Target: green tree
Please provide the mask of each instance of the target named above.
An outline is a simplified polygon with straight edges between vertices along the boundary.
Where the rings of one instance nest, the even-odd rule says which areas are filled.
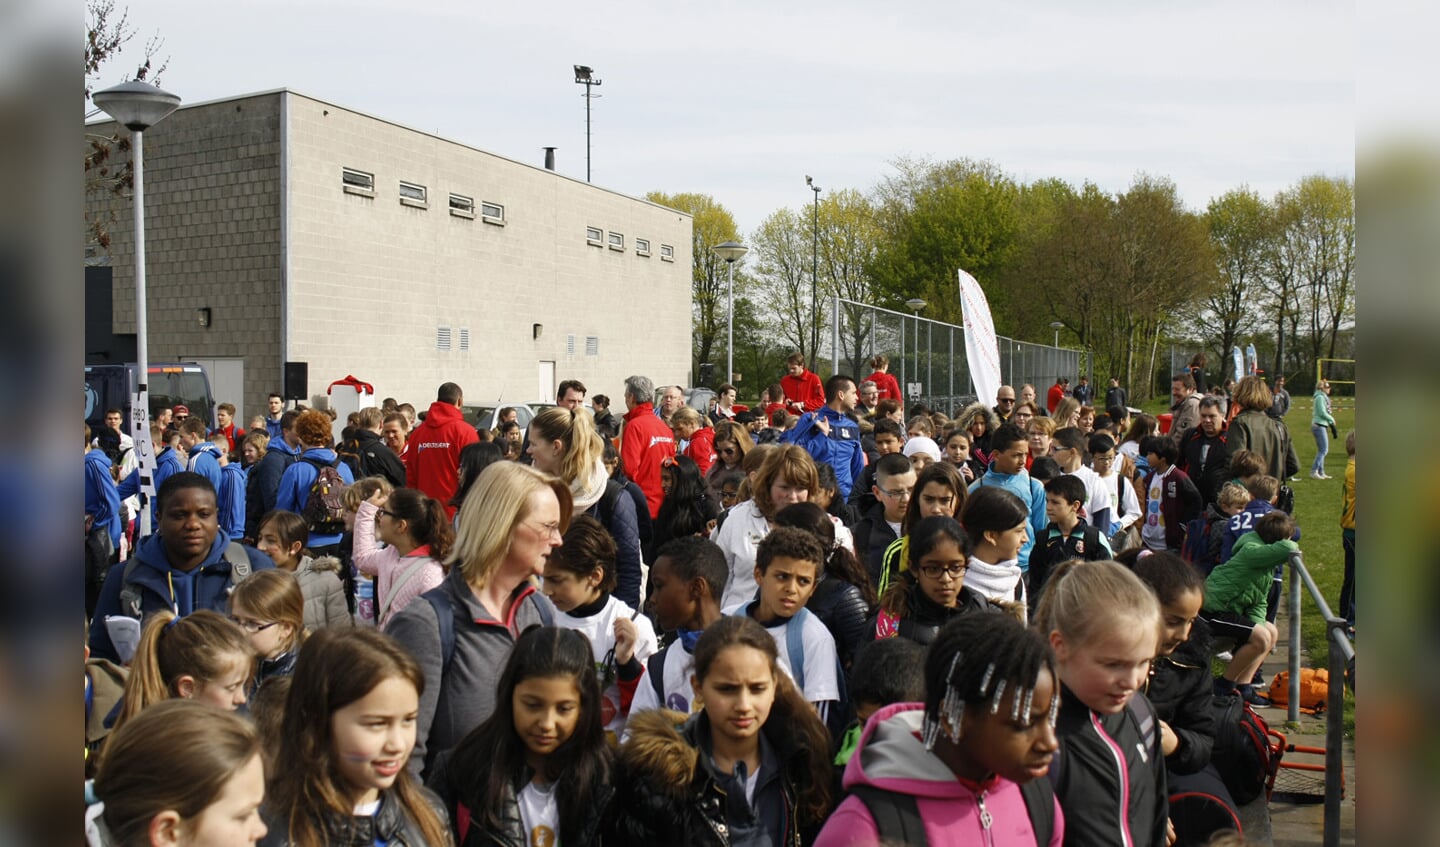
[[[1258,325],[1257,307],[1265,270],[1267,252],[1272,249],[1275,219],[1272,209],[1257,193],[1243,186],[1212,200],[1207,207],[1206,218],[1210,240],[1215,252],[1219,281],[1198,304],[1196,325],[1210,327],[1212,347],[1222,358]]]
[[[894,163],[896,173],[883,180],[876,189],[877,220],[882,234],[870,266],[873,291],[882,304],[896,306],[917,295],[927,301],[926,316],[958,324],[962,321],[956,270],[963,268],[979,279],[994,312],[997,331],[1004,335],[1013,329],[1008,293],[996,281],[1015,250],[1018,227],[1018,185],[991,163],[961,159],[942,163],[902,159]]]
[[[739,240],[733,214],[711,196],[697,193],[681,193],[669,195],[653,190],[645,196],[649,201],[690,214],[693,220],[692,237],[692,317],[693,327],[692,350],[692,373],[698,373],[700,363],[712,362],[712,357],[722,345],[726,324],[726,302],[727,272],[726,263],[714,254],[711,248],[726,241]],[[741,277],[740,268],[736,267],[737,295]]]
[[[808,360],[811,354],[810,337],[821,316],[811,306],[810,286],[813,245],[808,217],[789,209],[781,209],[766,217],[753,233],[751,241],[755,258],[756,291],[755,304],[761,311],[770,331],[791,350],[797,350]]]

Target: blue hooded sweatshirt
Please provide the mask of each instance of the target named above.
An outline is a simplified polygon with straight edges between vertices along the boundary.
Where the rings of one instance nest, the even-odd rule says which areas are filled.
[[[207,441],[202,441],[190,449],[186,468],[207,478],[217,493],[221,490],[221,469],[218,461],[219,449],[214,443]]]
[[[858,424],[842,413],[825,406],[815,412],[805,413],[792,429],[781,436],[781,441],[795,444],[806,450],[816,461],[831,465],[835,472],[841,497],[847,500],[855,483],[863,473],[866,459],[861,443],[861,432]],[[816,425],[821,418],[829,423],[830,431],[828,436]]]
[[[297,461],[286,468],[281,478],[276,498],[275,509],[301,513],[309,496],[310,487],[320,472],[315,463],[328,466],[336,461],[337,455],[334,450],[327,448],[308,448],[300,455],[301,461]],[[311,533],[306,546],[311,548],[324,547],[339,543],[344,533],[327,534]],[[341,477],[347,485],[354,483],[353,474],[346,463],[340,462],[337,469]]]
[[[141,541],[135,553],[137,562],[129,581],[140,588],[142,620],[160,610],[177,610],[181,618],[199,609],[208,609],[227,614],[232,565],[223,557],[230,540],[220,531],[204,561],[189,572],[172,568],[162,539],[157,532]],[[102,585],[90,634],[91,657],[118,662],[119,658],[104,622],[106,616],[122,614],[120,603],[124,570],[130,562],[120,562],[110,568]],[[244,547],[252,572],[275,567],[270,558],[254,548]]]
[[[94,527],[106,527],[113,547],[118,549],[121,535],[120,499],[116,485],[110,473],[112,463],[102,450],[91,450],[84,454],[85,485],[84,494],[85,513],[94,517]]]
[[[1029,526],[1026,541],[1019,553],[1018,563],[1023,573],[1028,571],[1030,554],[1036,538],[1045,537],[1049,522],[1046,512],[1045,486],[1030,477],[1024,469],[1017,474],[1007,474],[995,471],[993,461],[990,468],[984,475],[969,486],[967,493],[972,493],[982,485],[1001,487],[1019,497],[1029,510]]]
[[[154,485],[157,492],[161,486],[171,475],[185,470],[184,464],[181,460],[178,453],[172,448],[166,448],[156,457],[157,465],[154,474]],[[127,499],[140,493],[140,474],[137,470],[132,472],[118,485],[118,493],[121,500]]]
[[[221,485],[217,492],[221,531],[233,540],[240,540],[244,535],[246,516],[246,501],[247,471],[237,463],[232,462],[221,468]]]

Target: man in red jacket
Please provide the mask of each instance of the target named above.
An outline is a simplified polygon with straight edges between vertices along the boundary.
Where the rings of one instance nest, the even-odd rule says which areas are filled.
[[[672,430],[654,414],[654,384],[649,378],[637,375],[626,378],[624,385],[624,400],[627,410],[621,435],[621,457],[626,474],[637,484],[645,495],[651,518],[657,517],[663,495],[661,480],[661,469],[663,460],[675,457],[675,440]]]
[[[1048,412],[1053,414],[1060,401],[1066,396],[1069,381],[1067,377],[1061,376],[1057,378],[1055,385],[1051,386],[1047,393],[1046,407]]]
[[[794,352],[786,358],[787,374],[781,378],[780,384],[784,393],[787,410],[792,411],[797,415],[818,410],[826,404],[826,400],[823,386],[818,376],[806,368],[803,355],[798,352]]]
[[[457,489],[460,452],[465,446],[478,441],[478,432],[462,418],[463,391],[456,383],[448,382],[441,385],[424,419],[415,428],[408,438],[409,459],[406,463],[406,484],[437,500],[446,507],[447,516],[453,517],[455,510],[449,503]]]

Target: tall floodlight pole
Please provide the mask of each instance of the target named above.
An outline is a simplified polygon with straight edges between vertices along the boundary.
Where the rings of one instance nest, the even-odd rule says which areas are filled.
[[[812,305],[811,320],[812,324],[811,341],[810,370],[814,371],[816,366],[818,342],[818,324],[815,320],[818,316],[818,198],[821,188],[813,184],[812,176],[806,175],[806,183],[814,194],[812,222],[813,241],[812,250]]]
[[[734,316],[733,295],[733,264],[748,252],[748,247],[734,241],[727,241],[713,247],[711,251],[727,263],[727,369],[725,382],[733,384],[734,378],[733,353],[733,320]]]
[[[592,87],[602,85],[602,80],[593,77],[593,69],[583,65],[574,65],[575,82],[586,87],[584,97],[586,101],[586,159],[587,171],[586,175],[587,183],[591,181],[591,100],[599,95],[592,94]]]
[[[141,489],[145,494],[140,517],[140,534],[149,536],[151,528],[151,501],[155,494],[153,482],[154,452],[149,433],[147,311],[146,303],[143,158],[143,133],[173,112],[181,102],[179,97],[142,81],[132,81],[92,94],[93,103],[131,131],[133,155],[133,190],[137,352],[136,357],[136,393],[132,400],[131,423],[132,437],[140,463]]]

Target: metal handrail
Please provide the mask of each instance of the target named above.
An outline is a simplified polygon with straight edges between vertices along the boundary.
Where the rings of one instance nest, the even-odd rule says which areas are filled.
[[[1340,840],[1340,806],[1343,789],[1343,727],[1345,674],[1347,665],[1354,660],[1355,653],[1348,634],[1348,622],[1343,618],[1335,616],[1304,564],[1301,554],[1297,549],[1289,555],[1289,699],[1286,718],[1293,723],[1299,719],[1301,630],[1300,623],[1302,584],[1311,596],[1327,625],[1327,636],[1330,643],[1329,666],[1330,683],[1327,692],[1325,762],[1325,791],[1323,825],[1323,847],[1338,847]]]

